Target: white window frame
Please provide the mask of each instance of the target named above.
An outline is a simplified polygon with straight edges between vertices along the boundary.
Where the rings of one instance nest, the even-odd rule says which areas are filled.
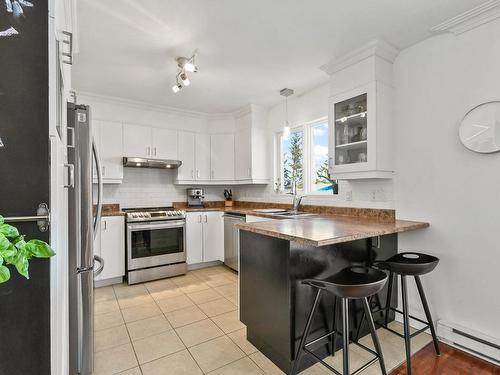
[[[303,162],[303,189],[297,190],[298,193],[310,196],[319,195],[321,196],[332,195],[329,191],[322,192],[312,191],[313,182],[312,181],[312,173],[313,161],[311,155],[312,127],[326,122],[329,126],[327,115],[322,117],[308,122],[305,122],[291,128],[290,133],[301,131],[303,131],[304,135]],[[283,131],[275,133],[274,143],[275,149],[274,155],[275,163],[274,173],[275,189],[276,193],[281,194],[288,194],[288,191],[283,189],[283,156],[282,143]],[[280,188],[276,189],[277,185]]]

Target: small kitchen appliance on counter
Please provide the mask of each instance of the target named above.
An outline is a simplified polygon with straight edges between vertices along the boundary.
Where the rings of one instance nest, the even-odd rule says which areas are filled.
[[[176,210],[172,207],[162,207],[158,208],[145,208],[123,209],[126,213],[127,273],[128,284],[133,284],[183,274],[187,272],[185,245],[185,212],[181,210]]]
[[[188,188],[187,191],[187,197],[188,207],[204,207],[203,201],[205,197],[204,196],[204,189],[200,188]]]

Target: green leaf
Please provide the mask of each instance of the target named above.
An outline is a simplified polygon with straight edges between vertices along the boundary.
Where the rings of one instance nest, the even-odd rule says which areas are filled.
[[[27,257],[20,253],[18,255],[14,264],[19,274],[23,276],[27,279],[29,279],[29,274],[28,270],[29,266],[29,262]]]
[[[0,224],[3,224],[4,222],[4,218],[1,214],[0,216]]]
[[[8,240],[4,234],[0,233],[0,253],[2,253],[7,250],[8,250],[10,246],[12,246],[11,242]]]
[[[0,254],[0,266],[4,265],[3,264],[4,259],[3,258]]]
[[[39,240],[34,239],[29,241],[28,241],[24,247],[24,248],[29,254],[34,256],[38,258],[46,258],[51,257],[55,255],[55,253],[52,249],[46,242]]]
[[[0,283],[3,283],[9,280],[10,278],[10,273],[9,269],[5,266],[4,265],[0,265]]]
[[[0,251],[0,253],[9,264],[11,262],[9,261],[17,256],[18,251],[14,245],[10,244],[10,245],[6,250],[2,251]]]
[[[4,234],[7,238],[8,237],[14,238],[19,236],[19,232],[18,231],[15,227],[8,224],[3,223],[1,224],[0,225],[0,233]]]

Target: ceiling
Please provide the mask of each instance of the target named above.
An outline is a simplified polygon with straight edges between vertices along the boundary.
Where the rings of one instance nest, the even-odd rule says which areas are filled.
[[[327,81],[328,77],[318,67],[375,38],[382,38],[399,48],[405,48],[430,36],[428,28],[484,2],[484,0],[384,0],[371,1],[349,0],[146,0],[78,0],[79,53],[74,57],[73,82],[77,90],[207,113],[222,113],[234,111],[250,103],[268,106],[280,102],[279,89],[289,87],[300,93]],[[199,72],[191,75],[191,86],[174,95],[171,90],[176,72],[175,56],[189,56],[196,47],[200,50],[197,56]]]

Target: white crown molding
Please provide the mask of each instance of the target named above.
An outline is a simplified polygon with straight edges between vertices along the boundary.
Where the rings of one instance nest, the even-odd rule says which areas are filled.
[[[377,56],[392,64],[399,53],[399,49],[384,41],[379,39],[375,39],[364,45],[338,58],[334,59],[328,63],[319,68],[330,75],[331,75],[337,72],[366,59],[372,56]]]
[[[456,35],[458,35],[482,25],[494,20],[500,17],[500,0],[490,0],[469,10],[447,20],[437,25],[434,26],[429,30],[433,33],[441,33],[450,32]]]
[[[120,105],[142,110],[147,110],[195,118],[209,120],[225,120],[238,118],[250,113],[260,111],[264,111],[265,109],[254,104],[249,104],[233,112],[217,113],[210,113],[187,110],[168,106],[158,105],[140,101],[118,97],[110,96],[83,91],[76,91],[77,96],[83,96],[102,102],[111,104]]]

